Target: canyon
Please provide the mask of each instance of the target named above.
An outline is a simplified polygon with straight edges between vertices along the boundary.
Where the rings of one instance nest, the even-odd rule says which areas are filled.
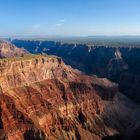
[[[1,0],[0,3],[0,95],[0,140],[140,140],[140,19],[140,0],[12,0]]]
[[[31,53],[35,54],[42,53],[46,53],[52,55],[56,55],[62,58],[66,64],[70,65],[74,68],[78,69],[86,74],[91,75],[96,75],[96,76],[104,78],[104,77],[109,79],[119,84],[119,90],[125,95],[131,99],[133,99],[135,102],[140,103],[140,54],[140,50],[138,41],[134,41],[134,39],[131,43],[131,39],[127,41],[123,41],[122,43],[116,42],[110,42],[110,40],[107,41],[107,43],[98,42],[98,46],[96,46],[93,44],[88,45],[83,43],[84,44],[77,43],[75,44],[71,42],[71,43],[43,40],[34,40],[18,39],[14,39],[10,41],[20,48],[23,47]]]
[[[5,58],[0,60],[0,132],[0,139],[3,140],[48,140],[93,140],[124,139],[132,139],[139,128],[140,113],[139,115],[140,108],[139,106],[119,92],[117,84],[110,81],[105,78],[98,78],[95,76],[88,76],[78,70],[74,69],[70,66],[65,65],[65,64],[61,58],[44,54],[45,55],[28,55],[30,54],[20,57],[16,57],[13,59]]]

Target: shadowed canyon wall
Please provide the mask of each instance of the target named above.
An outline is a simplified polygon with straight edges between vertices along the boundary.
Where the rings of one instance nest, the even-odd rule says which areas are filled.
[[[70,65],[74,68],[76,68],[86,73],[91,75],[94,74],[100,77],[106,77],[118,83],[120,91],[132,99],[140,103],[140,53],[140,49],[138,45],[135,48],[129,45],[128,44],[128,48],[127,45],[120,44],[121,48],[117,43],[116,47],[96,46],[92,46],[80,44],[68,44],[59,42],[49,41],[38,41],[18,40],[13,40],[12,43],[13,43],[19,47],[23,47],[32,53],[44,53],[56,55],[62,57],[65,62],[65,63]]]
[[[67,140],[100,140],[113,135],[121,134],[125,138],[127,133],[131,131],[130,136],[133,134],[134,130],[138,129],[137,123],[140,118],[139,111],[139,107],[130,100],[119,93],[117,84],[113,83],[106,79],[87,76],[77,70],[72,69],[70,66],[65,65],[62,59],[54,56],[38,55],[29,59],[25,58],[14,60],[6,60],[1,59],[0,64],[0,85],[1,89],[0,96],[0,139],[17,140],[30,140],[28,139],[37,140]],[[133,111],[133,113],[129,113]]]

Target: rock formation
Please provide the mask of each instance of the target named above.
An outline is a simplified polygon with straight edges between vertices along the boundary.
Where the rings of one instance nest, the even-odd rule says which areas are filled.
[[[140,52],[139,43],[134,42],[130,42],[124,41],[126,43],[117,43],[109,41],[110,42],[103,43],[99,41],[97,47],[96,45],[90,45],[62,43],[60,42],[51,41],[43,40],[45,41],[29,40],[16,40],[16,39],[11,41],[18,47],[25,47],[29,52],[34,53],[46,53],[52,55],[56,55],[62,58],[66,64],[70,65],[74,68],[78,69],[86,73],[87,74],[94,74],[98,76],[99,77],[105,77],[119,84],[119,90],[124,94],[135,101],[140,102]],[[99,44],[102,46],[98,46]]]
[[[15,45],[11,44],[8,42],[4,41],[0,41],[0,58],[11,57],[19,57],[24,55],[28,53],[25,49],[21,48],[17,48]]]
[[[118,74],[119,73],[123,71],[128,70],[128,64],[123,60],[122,55],[118,47],[115,52],[115,57],[110,60],[107,67],[108,69],[108,77],[113,77],[113,76]]]
[[[54,56],[37,55],[35,56],[18,58],[13,60],[7,59],[1,59],[0,62],[0,139],[17,140],[81,140],[99,140],[116,135],[123,135],[125,138],[126,133],[135,131],[137,128],[137,123],[140,118],[138,114],[140,110],[138,106],[128,99],[119,93],[117,84],[113,83],[106,79],[102,79],[94,77],[87,76],[77,70],[72,69],[70,66],[65,65],[62,59]]]

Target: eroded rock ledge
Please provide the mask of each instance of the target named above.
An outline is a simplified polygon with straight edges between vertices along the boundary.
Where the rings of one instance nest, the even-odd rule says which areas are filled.
[[[11,88],[17,87],[20,86],[28,85],[31,83],[38,82],[47,79],[63,78],[74,79],[74,75],[71,74],[71,68],[64,65],[63,60],[62,62],[61,58],[49,56],[43,56],[39,55],[35,56],[34,55],[32,56],[27,56],[27,59],[26,56],[22,58],[15,58],[17,59],[12,58],[6,59],[2,59],[0,62],[0,85],[3,91],[5,91]]]
[[[83,74],[77,70],[75,70],[70,67],[65,65],[61,59],[57,57],[43,56],[39,56],[35,57],[18,59],[14,60],[6,59],[0,61],[0,84],[1,88],[0,99],[0,122],[1,126],[0,130],[0,135],[1,139],[18,140],[29,139],[36,140],[43,140],[47,139],[52,140],[77,140],[75,139],[82,140],[90,140],[94,139],[97,140],[102,139],[102,137],[113,135],[119,132],[119,128],[111,127],[105,124],[104,119],[106,118],[106,114],[104,111],[106,107],[105,102],[112,103],[114,100],[114,98],[118,91],[117,85],[111,82],[106,79],[101,79],[87,76]]]

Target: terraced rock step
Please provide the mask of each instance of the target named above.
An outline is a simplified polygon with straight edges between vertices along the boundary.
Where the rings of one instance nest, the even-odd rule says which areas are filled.
[[[138,114],[134,122],[132,118],[140,111],[133,102],[129,101],[129,107],[128,104],[128,99],[119,93],[117,84],[113,83],[106,79],[98,78],[85,75],[79,71],[73,69],[69,66],[65,65],[61,58],[52,56],[40,55],[34,55],[36,56],[25,57],[18,59],[11,60],[9,59],[0,60],[0,86],[1,90],[0,95],[0,139],[16,140],[15,139],[21,140],[25,139],[26,140],[63,140],[100,140],[120,133],[125,136],[126,132],[125,128],[131,124],[132,127],[126,131],[134,131],[137,125],[136,124],[140,117]]]

